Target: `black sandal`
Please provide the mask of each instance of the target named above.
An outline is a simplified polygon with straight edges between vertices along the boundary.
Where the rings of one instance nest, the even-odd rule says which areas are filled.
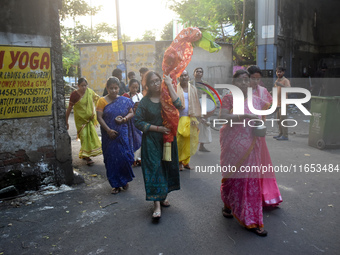
[[[86,162],[86,163],[88,166],[92,166],[94,163],[94,162],[91,158],[87,157],[89,158],[85,158]]]
[[[160,205],[163,207],[170,207],[170,204],[168,200],[163,200],[165,201],[160,201]]]
[[[119,193],[120,192],[120,188],[114,188],[110,191],[112,192],[110,193],[115,195]]]
[[[223,207],[222,209],[222,213],[225,218],[233,218],[233,216],[231,210],[228,208]]]
[[[184,168],[189,170],[193,170],[193,168],[189,166],[189,164],[185,165],[183,165]]]
[[[251,229],[246,229],[254,233],[259,236],[263,237],[267,236],[268,232],[266,230],[258,228],[249,228]]]

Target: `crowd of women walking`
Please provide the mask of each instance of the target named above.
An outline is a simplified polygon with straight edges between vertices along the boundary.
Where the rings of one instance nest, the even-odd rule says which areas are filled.
[[[195,154],[199,144],[200,151],[209,152],[203,145],[212,141],[207,117],[201,115],[201,108],[199,99],[198,86],[202,84],[203,68],[196,68],[194,72],[195,80],[191,85],[188,72],[184,70],[179,78],[179,84],[175,88],[171,76],[162,76],[154,71],[143,72],[143,78],[141,83],[133,77],[129,81],[128,92],[119,78],[113,76],[107,79],[105,90],[105,96],[100,97],[92,90],[88,86],[86,79],[82,78],[78,80],[78,89],[71,94],[69,106],[66,113],[66,123],[73,107],[78,138],[82,141],[79,157],[85,159],[88,166],[93,164],[91,157],[103,154],[108,180],[112,188],[111,193],[116,195],[122,190],[127,190],[134,177],[132,166],[136,166],[140,161],[144,179],[146,200],[154,203],[152,219],[158,221],[161,217],[161,208],[170,206],[167,196],[169,192],[180,189],[180,171],[186,169],[193,169],[189,165],[191,156]],[[221,196],[223,204],[222,211],[223,216],[227,218],[235,218],[247,229],[260,236],[266,236],[267,232],[263,229],[263,206],[278,206],[282,200],[276,181],[274,173],[261,174],[237,171],[232,173],[223,173],[221,189]],[[220,131],[220,140],[221,150],[220,163],[221,167],[231,165],[238,169],[242,166],[267,165],[272,164],[265,137],[259,137],[252,131],[252,127],[239,125],[224,125]],[[267,109],[271,104],[272,98],[266,89],[260,85],[261,71],[258,67],[252,67],[248,70],[238,70],[233,77],[233,84],[241,89],[246,98],[249,86],[253,87],[253,104],[256,109]],[[177,110],[179,117],[177,134],[170,146],[171,159],[164,160],[163,155],[164,149],[163,136],[172,131],[163,124],[161,93],[161,87],[162,81],[166,86],[173,104]],[[244,104],[245,114],[239,115],[233,114],[233,98],[230,93],[223,97],[219,117],[228,120],[240,121],[252,119],[260,120],[264,117],[251,114],[246,100]],[[102,142],[99,140],[95,127],[98,121],[100,125]],[[203,130],[202,136],[199,127]]]

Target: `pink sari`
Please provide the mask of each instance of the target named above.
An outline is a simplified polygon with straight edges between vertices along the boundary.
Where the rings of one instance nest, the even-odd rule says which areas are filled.
[[[282,202],[282,198],[279,191],[274,173],[267,173],[262,177],[263,197],[263,205],[266,206],[277,206]],[[272,97],[271,95],[265,87],[258,85],[256,89],[253,89],[253,95],[254,95],[269,103],[270,104],[272,104]],[[272,164],[271,159],[269,154],[265,139],[263,136],[258,139],[262,139],[261,143],[262,147],[261,146],[261,151],[266,151],[266,153],[262,153],[262,158],[263,156],[262,162],[268,162],[271,166]]]
[[[257,85],[256,89],[253,89],[253,95],[258,97],[271,104],[272,102],[272,97],[271,95],[265,87],[258,85]]]
[[[221,167],[234,167],[238,170],[234,173],[230,172],[224,172],[221,187],[221,196],[222,200],[227,207],[232,210],[234,216],[241,224],[248,228],[263,227],[263,220],[262,205],[277,205],[282,201],[281,196],[276,183],[274,172],[263,174],[260,172],[244,172],[238,171],[246,167],[259,166],[263,165],[268,166],[272,166],[270,155],[264,137],[255,137],[252,133],[252,128],[247,125],[247,118],[245,127],[241,124],[231,126],[227,125],[221,128],[220,135],[221,155],[220,157]],[[271,104],[254,95],[253,102],[255,109],[265,109]],[[232,112],[233,102],[232,95],[226,95],[222,101],[222,107]],[[251,113],[245,100],[244,108],[246,113]]]

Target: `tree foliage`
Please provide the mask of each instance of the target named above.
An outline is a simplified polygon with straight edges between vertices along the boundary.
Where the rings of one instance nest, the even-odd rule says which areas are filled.
[[[164,40],[173,40],[173,23],[172,21],[165,25],[165,27],[164,27],[161,35],[161,39]]]
[[[64,76],[77,76],[79,63],[79,52],[78,48],[75,44],[82,43],[111,42],[116,36],[116,27],[111,26],[106,23],[97,24],[94,28],[90,28],[76,21],[76,17],[81,16],[91,15],[95,15],[99,11],[101,7],[92,7],[87,4],[84,0],[63,0],[63,6],[60,12],[60,18],[63,22],[67,19],[73,19],[73,27],[68,27],[61,24],[61,30],[62,50],[63,62]]]
[[[254,62],[256,58],[255,43],[255,32],[254,28],[255,20],[255,0],[184,0],[180,2],[173,0],[168,0],[170,3],[170,8],[178,14],[186,26],[190,26],[203,27],[207,29],[215,36],[217,41],[232,43],[234,47],[234,55],[236,62],[240,65]],[[230,26],[234,26],[234,32],[232,35],[226,32]]]
[[[151,30],[145,30],[143,36],[142,34],[142,38],[138,38],[134,40],[136,41],[155,41],[156,39],[155,32]]]
[[[125,42],[130,42],[131,41],[131,37],[127,35],[123,34],[122,37],[122,41]]]
[[[62,5],[62,7],[60,11],[60,20],[64,20],[68,18],[72,18],[73,19],[78,16],[94,15],[102,8],[100,7],[93,6],[95,7],[93,7],[87,4],[86,1],[82,0],[63,0]]]

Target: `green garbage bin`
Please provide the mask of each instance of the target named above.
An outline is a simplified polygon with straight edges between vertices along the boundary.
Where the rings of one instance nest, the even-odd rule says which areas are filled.
[[[332,97],[324,97],[312,96],[311,101],[311,115],[309,131],[309,138],[308,145],[319,149],[332,148],[336,148],[340,147],[340,96]]]

